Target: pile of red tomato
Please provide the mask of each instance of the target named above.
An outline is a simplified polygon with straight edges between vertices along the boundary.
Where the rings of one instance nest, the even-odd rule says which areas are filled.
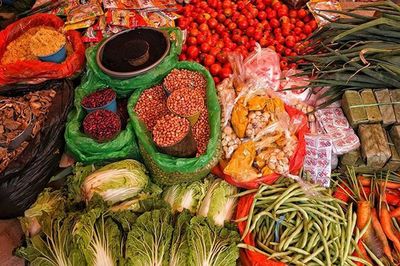
[[[275,50],[281,57],[281,69],[295,68],[295,64],[289,64],[284,56],[295,56],[299,51],[300,45],[317,27],[317,23],[309,12],[304,9],[292,9],[278,0],[257,0],[252,2],[243,0],[236,1],[228,0],[191,0],[190,4],[180,7],[179,12],[181,16],[178,20],[178,26],[182,29],[187,30],[186,42],[183,46],[180,60],[196,61],[208,68],[217,84],[233,72],[226,56],[231,52],[239,52],[245,57],[254,50],[256,42],[265,47]]]

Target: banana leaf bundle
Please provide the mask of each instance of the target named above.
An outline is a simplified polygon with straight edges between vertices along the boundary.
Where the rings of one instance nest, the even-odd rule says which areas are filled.
[[[301,73],[312,77],[311,87],[331,87],[322,97],[327,97],[328,101],[323,105],[327,105],[339,99],[346,90],[376,89],[385,88],[391,89],[400,87],[400,6],[390,1],[385,1],[364,5],[348,11],[342,11],[322,10],[326,12],[331,12],[347,16],[336,21],[332,21],[315,32],[309,39],[310,43],[303,55],[292,58],[292,60],[299,63],[300,68],[305,72]],[[367,10],[376,11],[376,16],[370,17],[354,13],[357,10]]]

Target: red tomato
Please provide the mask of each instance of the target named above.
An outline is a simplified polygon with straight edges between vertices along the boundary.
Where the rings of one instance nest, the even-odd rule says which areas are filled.
[[[297,11],[295,10],[290,10],[289,13],[289,17],[294,18],[298,17],[297,16]]]
[[[294,30],[293,30],[296,35],[298,35],[302,33],[303,32],[301,28],[297,27],[295,27]]]
[[[180,17],[178,20],[178,27],[181,27],[179,28],[184,29],[188,28],[189,24],[189,20],[188,19],[184,17]]]
[[[241,39],[241,35],[237,34],[233,34],[232,37],[232,41],[236,43],[240,43]]]
[[[233,10],[232,8],[228,7],[229,8],[225,8],[224,11],[225,16],[228,17],[232,16]]]
[[[227,25],[229,26],[227,26],[230,31],[232,31],[237,28],[237,27],[236,23],[232,22]]]
[[[248,22],[246,20],[242,20],[238,22],[238,25],[240,29],[245,30],[248,26]]]
[[[303,18],[307,16],[307,11],[304,9],[299,9],[297,12],[297,14],[299,18]]]
[[[251,26],[247,28],[246,31],[247,36],[252,37],[253,36],[255,32],[255,28],[252,26]]]
[[[208,25],[210,29],[214,29],[218,24],[218,23],[217,19],[213,18],[210,18],[207,22]]]
[[[222,69],[220,64],[216,63],[215,63],[211,65],[210,68],[210,72],[213,76],[217,76],[221,70]]]
[[[263,34],[261,30],[256,30],[253,36],[254,40],[259,41],[263,36]]]
[[[242,34],[242,31],[239,29],[236,29],[232,31],[232,35],[237,35],[235,34],[240,35]]]
[[[303,22],[307,23],[312,20],[312,19],[310,15],[307,15],[307,16],[303,18]]]
[[[210,54],[206,55],[203,62],[205,66],[210,66],[215,63],[215,57],[212,55],[208,55]]]
[[[181,55],[180,53],[179,59],[180,61],[184,61],[188,59],[187,58],[186,55],[182,53]]]
[[[218,77],[213,77],[214,83],[217,84],[220,82],[220,78]]]
[[[277,10],[277,13],[278,17],[287,16],[288,14],[288,10],[283,8],[283,6]]]
[[[301,21],[297,21],[295,25],[297,26],[295,27],[303,28],[305,24],[303,24],[305,23]]]
[[[267,18],[271,20],[272,19],[277,17],[277,13],[276,10],[270,9],[272,8],[268,8],[266,9],[267,17]]]
[[[189,45],[196,45],[197,44],[197,40],[196,37],[190,36],[189,38],[188,36],[187,43]]]
[[[226,20],[226,16],[224,14],[220,13],[219,13],[216,18],[217,18],[217,20],[221,23],[222,23]]]
[[[209,28],[207,24],[205,23],[203,23],[199,25],[199,29],[202,33],[203,32],[209,31]]]
[[[221,49],[224,47],[224,42],[222,40],[218,40],[220,41],[217,41],[216,46],[217,47]]]
[[[218,0],[207,0],[209,6],[214,8],[217,7],[218,3]]]
[[[189,46],[187,50],[187,55],[189,59],[194,59],[198,57],[199,53],[199,49],[197,47],[192,45],[193,46]]]
[[[317,29],[317,24],[315,20],[311,20],[308,24],[314,32],[315,29]]]
[[[216,32],[220,34],[224,32],[225,32],[225,26],[221,24],[218,24],[216,27]]]
[[[272,28],[277,28],[281,25],[280,24],[278,20],[274,18],[275,19],[271,19],[269,23]]]
[[[200,44],[204,43],[207,39],[207,36],[204,34],[199,34],[197,37],[197,43]]]
[[[266,20],[267,16],[267,13],[264,11],[259,11],[257,15],[257,18],[261,21]]]
[[[216,60],[223,64],[227,62],[227,56],[226,52],[222,51],[216,56]]]
[[[295,46],[296,42],[295,38],[292,36],[287,36],[285,42],[286,46],[290,48]]]
[[[283,24],[289,24],[290,22],[290,20],[288,16],[283,16],[278,20]]]
[[[312,27],[311,29],[310,25],[305,25],[303,29],[305,34],[309,35],[310,34],[312,33]]]
[[[237,9],[240,10],[241,10],[245,8],[245,3],[241,1],[238,1],[237,4]]]
[[[196,19],[197,23],[201,24],[207,21],[206,20],[206,19],[203,14],[200,14],[196,16]]]
[[[266,6],[270,6],[272,4],[272,0],[263,0],[263,2]]]
[[[202,52],[206,52],[205,53],[209,51],[210,51],[211,48],[209,44],[207,43],[202,43],[200,48]]]
[[[209,54],[215,57],[217,56],[217,55],[221,50],[220,48],[216,47],[212,47],[210,50]]]
[[[200,33],[200,31],[196,28],[192,28],[189,33],[189,35],[195,37],[199,35]]]
[[[225,67],[221,69],[219,73],[219,77],[220,76],[222,80],[229,77],[231,73],[231,69],[229,68],[225,68]]]

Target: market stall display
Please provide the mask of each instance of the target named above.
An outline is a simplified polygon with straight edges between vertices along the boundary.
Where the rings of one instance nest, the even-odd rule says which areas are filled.
[[[339,1],[256,0],[252,2],[223,0],[159,1],[92,0],[86,1],[60,1],[38,0],[33,9],[17,15],[16,19],[38,12],[50,12],[20,19],[0,34],[13,36],[0,49],[0,60],[5,72],[11,64],[19,74],[18,79],[6,81],[13,85],[0,87],[0,218],[18,217],[26,238],[14,253],[31,265],[233,266],[306,265],[394,266],[400,264],[400,104],[398,30],[400,6],[390,1],[349,5]],[[74,80],[75,91],[67,81],[54,81],[33,87],[23,87],[14,83],[35,82],[79,74],[83,61],[69,69],[68,75],[62,70],[82,47],[85,42],[87,64],[83,75]],[[46,71],[45,66],[52,66],[51,75],[26,78],[21,69],[28,61]],[[62,148],[61,133],[73,95],[73,110],[69,113],[64,138],[67,148]],[[22,22],[24,27],[15,29]]]
[[[1,60],[0,83],[2,86],[15,83],[31,83],[36,84],[51,79],[70,78],[78,72],[82,70],[84,62],[84,46],[79,33],[75,31],[69,31],[64,34],[59,33],[64,23],[61,19],[55,16],[46,14],[38,14],[21,19],[8,26],[5,30],[1,31],[0,38],[0,54]],[[55,53],[51,58],[42,56],[49,56]]]

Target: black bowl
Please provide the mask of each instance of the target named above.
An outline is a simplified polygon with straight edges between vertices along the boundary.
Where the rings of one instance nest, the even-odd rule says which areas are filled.
[[[169,36],[166,32],[150,27],[141,27],[130,30],[124,31],[113,36],[100,45],[96,57],[97,63],[101,70],[108,75],[116,78],[125,79],[133,77],[144,73],[156,67],[165,57],[168,53],[170,48],[170,43]]]

